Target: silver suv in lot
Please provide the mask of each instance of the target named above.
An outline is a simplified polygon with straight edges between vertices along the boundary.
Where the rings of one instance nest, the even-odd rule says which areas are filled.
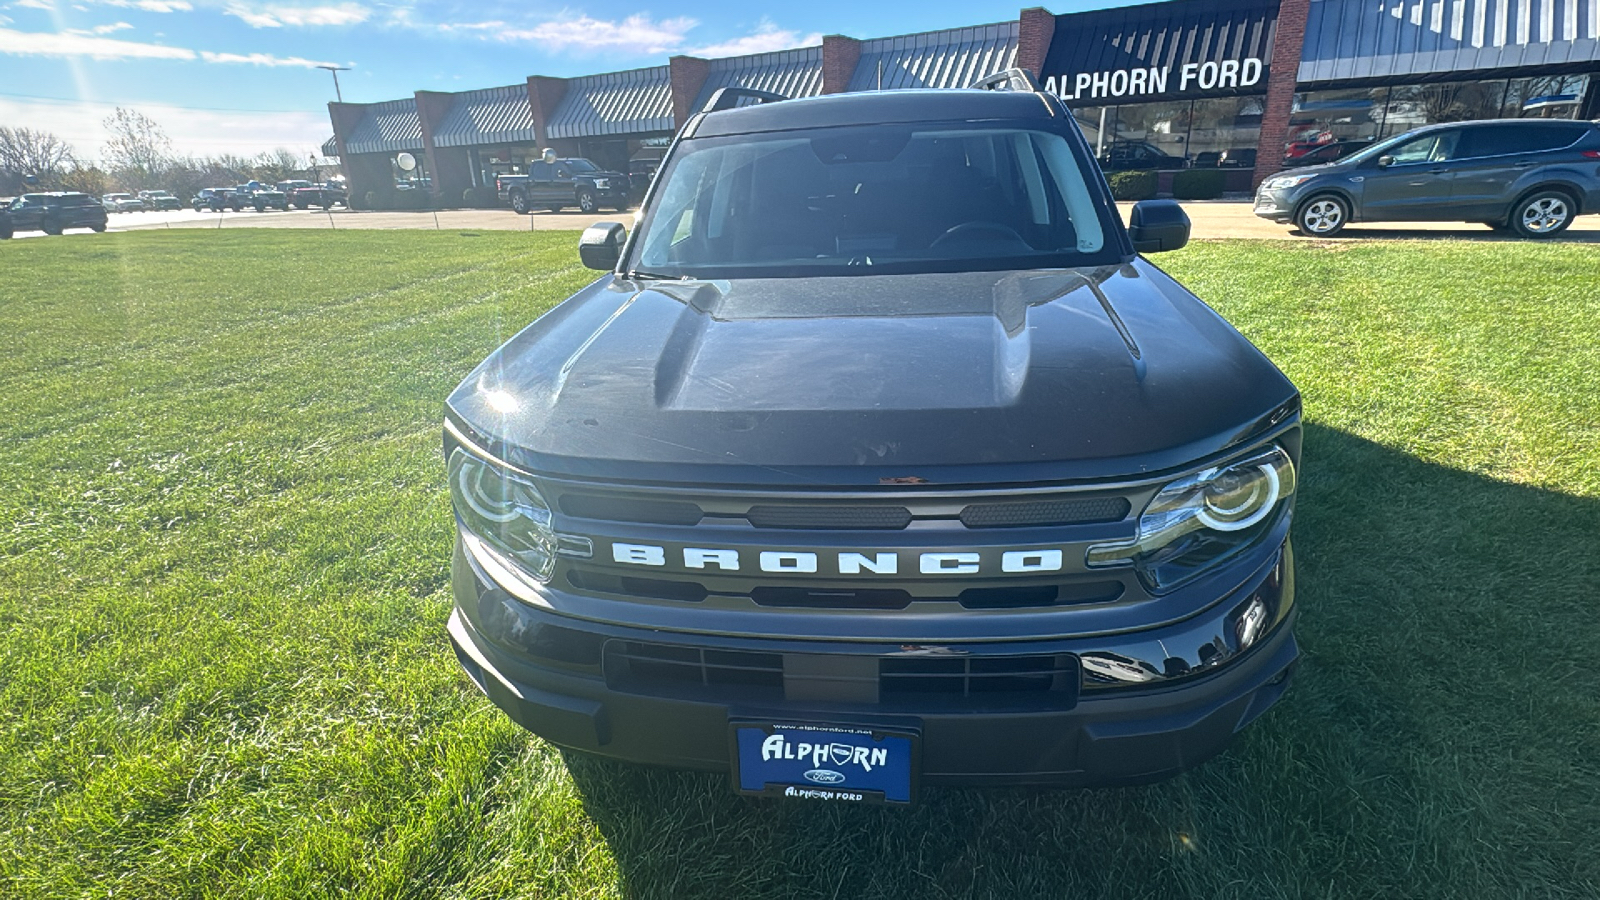
[[[1262,182],[1255,199],[1255,215],[1296,226],[1305,236],[1330,237],[1352,222],[1453,221],[1482,223],[1529,238],[1547,238],[1563,232],[1579,214],[1600,212],[1600,125],[1590,122],[1551,120],[1496,120],[1425,127],[1385,140],[1335,163],[1281,173]]]

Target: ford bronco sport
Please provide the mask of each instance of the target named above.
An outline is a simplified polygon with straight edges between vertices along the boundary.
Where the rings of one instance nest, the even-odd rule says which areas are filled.
[[[789,100],[738,88],[716,93],[672,145],[631,236],[611,222],[592,226],[579,243],[583,262],[607,274],[512,337],[447,399],[444,450],[457,527],[449,636],[470,679],[515,720],[555,744],[625,760],[725,772],[743,794],[909,803],[921,784],[1118,784],[1162,778],[1208,759],[1282,695],[1296,659],[1293,558],[1289,537],[1301,443],[1300,397],[1289,380],[1224,320],[1140,254],[1183,246],[1190,223],[1171,200],[1136,205],[1126,229],[1069,110],[1022,72],[1008,72],[973,89],[859,93]]]

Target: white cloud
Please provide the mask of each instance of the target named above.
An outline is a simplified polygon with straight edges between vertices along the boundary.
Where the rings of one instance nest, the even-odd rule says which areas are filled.
[[[193,6],[185,0],[98,0],[101,4],[122,8],[137,9],[148,12],[157,13],[168,13],[193,10]]]
[[[528,28],[503,30],[497,35],[501,40],[534,42],[543,49],[556,52],[569,50],[582,51],[612,50],[624,53],[649,54],[674,51],[684,43],[686,34],[699,23],[693,18],[683,17],[655,21],[645,14],[635,14],[619,22],[594,19],[586,15],[543,22]]]
[[[125,30],[130,29],[134,26],[126,22],[117,22],[117,23],[102,25],[87,30],[79,29],[64,29],[64,33],[76,35],[103,35]]]
[[[228,154],[250,156],[279,147],[287,147],[302,156],[309,156],[332,132],[326,111],[279,113],[191,110],[156,104],[124,103],[157,121],[172,139],[174,151],[185,156]],[[112,110],[114,105],[71,102],[44,102],[0,97],[0,122],[52,132],[86,155],[96,154],[109,138],[100,123]]]
[[[366,21],[371,15],[371,10],[359,4],[349,2],[335,5],[305,6],[272,5],[253,7],[240,3],[230,3],[223,11],[257,28],[334,26],[351,25]]]
[[[3,15],[0,15],[0,26],[11,24],[13,20]]]
[[[312,68],[336,64],[295,57],[280,57],[264,53],[237,54],[233,53],[219,53],[208,51],[200,51],[201,58],[208,63],[236,64],[247,64],[256,66]]]
[[[53,4],[47,0],[15,0],[13,6],[21,8],[30,8],[50,11],[54,9]]]
[[[715,44],[689,49],[689,54],[705,57],[738,56],[820,45],[823,37],[820,33],[801,34],[795,30],[780,29],[770,21],[763,20],[754,33]]]
[[[191,60],[196,57],[195,52],[184,48],[68,33],[26,33],[0,27],[0,53],[25,56],[84,57],[102,60],[125,59],[160,59]]]

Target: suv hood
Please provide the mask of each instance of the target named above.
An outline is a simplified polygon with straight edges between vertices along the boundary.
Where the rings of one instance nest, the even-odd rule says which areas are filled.
[[[466,436],[517,466],[538,472],[610,479],[786,484],[993,483],[1124,476],[1180,468],[1272,427],[1298,410],[1298,395],[1287,379],[1231,326],[1154,266],[1138,258],[1129,264],[1092,269],[718,281],[634,281],[607,275],[542,317],[485,360],[451,395],[447,414]]]

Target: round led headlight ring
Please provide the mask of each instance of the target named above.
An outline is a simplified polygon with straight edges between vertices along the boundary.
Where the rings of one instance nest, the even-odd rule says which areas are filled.
[[[458,450],[451,459],[456,489],[455,495],[470,508],[472,513],[490,522],[505,523],[515,519],[519,514],[514,498],[510,495],[515,486],[489,466]]]
[[[1226,532],[1238,531],[1255,525],[1269,514],[1280,497],[1280,480],[1275,468],[1269,464],[1257,464],[1225,469],[1207,482],[1202,490],[1202,503],[1195,518],[1209,529]]]

